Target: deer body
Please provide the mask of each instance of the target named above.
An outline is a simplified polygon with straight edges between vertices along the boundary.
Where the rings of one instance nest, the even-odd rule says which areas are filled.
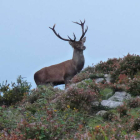
[[[58,64],[43,68],[35,73],[34,75],[34,79],[37,85],[46,85],[52,83],[50,84],[55,85],[53,86],[63,84],[67,85],[72,78],[79,72],[81,71],[84,66],[85,58],[84,60],[83,50],[87,49],[86,48],[84,45],[84,43],[86,40],[85,36],[84,38],[82,37],[79,41],[75,41],[76,39],[75,34],[74,36],[74,40],[73,40],[69,37],[70,40],[64,39],[58,34],[57,34],[54,29],[55,25],[53,28],[51,28],[57,36],[63,40],[68,41],[69,41],[69,43],[73,48],[74,49],[73,54],[73,58],[70,60],[68,60]],[[82,23],[83,25],[85,24],[81,22],[82,30],[83,28]],[[87,29],[85,32],[82,33],[86,33]],[[78,22],[77,24],[79,24]]]

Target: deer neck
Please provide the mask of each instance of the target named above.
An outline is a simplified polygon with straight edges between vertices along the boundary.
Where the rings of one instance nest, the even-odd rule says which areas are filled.
[[[79,72],[80,72],[84,66],[85,59],[84,58],[83,51],[75,49],[74,49],[72,61],[78,73]]]

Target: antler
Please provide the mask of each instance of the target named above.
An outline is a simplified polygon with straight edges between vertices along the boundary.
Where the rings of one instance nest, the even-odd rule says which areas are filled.
[[[72,39],[68,36],[69,39],[62,38],[59,34],[59,32],[58,34],[55,30],[55,23],[53,27],[54,28],[49,27],[55,34],[57,37],[65,41],[70,41],[75,42],[76,41],[76,37],[74,33],[73,32],[74,39]],[[81,36],[79,41],[83,40],[82,39],[85,35],[88,29],[88,25],[87,27],[84,32],[84,29],[85,19],[83,23],[80,19],[80,21],[82,23],[74,22],[72,23],[77,23],[75,24],[81,25],[82,29],[82,36]]]
[[[72,39],[68,36],[69,39],[62,38],[59,34],[59,32],[58,34],[55,30],[55,23],[53,27],[54,28],[49,27],[55,34],[57,37],[65,41],[70,41],[75,42],[76,41],[76,37],[74,33],[73,32],[74,39]]]
[[[79,41],[82,40],[82,39],[85,35],[88,29],[88,25],[87,27],[84,32],[84,29],[85,19],[83,23],[80,19],[80,21],[81,23],[76,22],[72,22],[77,24],[80,25],[81,25],[82,29],[82,35]]]

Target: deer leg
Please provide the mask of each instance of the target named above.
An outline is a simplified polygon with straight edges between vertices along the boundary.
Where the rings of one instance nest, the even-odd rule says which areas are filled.
[[[47,83],[46,86],[50,86],[54,87],[54,84],[52,83]]]
[[[36,86],[48,86],[46,87],[50,86],[54,86],[53,83],[44,83],[46,84],[42,83],[40,83]]]
[[[65,84],[65,88],[67,88],[70,83],[71,77],[66,77],[68,78],[65,78],[64,82]]]

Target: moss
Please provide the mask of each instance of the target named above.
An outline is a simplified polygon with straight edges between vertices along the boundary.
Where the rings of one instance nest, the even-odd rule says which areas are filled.
[[[100,92],[100,93],[102,97],[102,99],[107,99],[112,96],[114,91],[110,88],[104,88],[106,89],[102,89]]]

